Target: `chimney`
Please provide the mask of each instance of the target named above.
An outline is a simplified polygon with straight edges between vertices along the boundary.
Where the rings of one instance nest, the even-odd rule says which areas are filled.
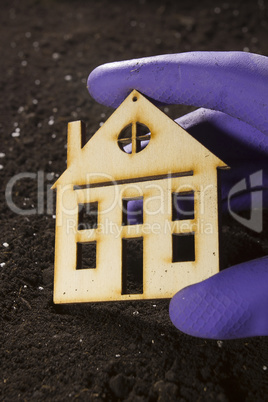
[[[84,146],[85,142],[85,126],[84,122],[80,121],[75,121],[73,122],[69,122],[68,125],[67,146],[67,168],[72,164],[79,155],[81,148]]]

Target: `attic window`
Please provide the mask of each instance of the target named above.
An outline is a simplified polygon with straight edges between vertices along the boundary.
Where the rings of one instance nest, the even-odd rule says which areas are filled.
[[[143,124],[138,122],[134,122],[125,127],[120,133],[118,139],[118,144],[120,149],[126,153],[131,154],[137,153],[143,150],[148,144],[151,136],[148,127]]]

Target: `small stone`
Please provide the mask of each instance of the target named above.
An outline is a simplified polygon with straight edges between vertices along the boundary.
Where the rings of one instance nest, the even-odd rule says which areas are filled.
[[[58,60],[60,58],[60,54],[56,52],[52,54],[53,61],[54,60]]]

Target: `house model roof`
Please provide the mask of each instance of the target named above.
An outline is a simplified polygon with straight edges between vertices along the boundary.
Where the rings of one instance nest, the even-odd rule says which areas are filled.
[[[77,125],[82,122],[69,123],[68,134],[67,168],[55,183],[52,188],[62,185],[72,184],[77,185],[89,185],[95,183],[104,183],[111,180],[126,180],[158,175],[166,175],[170,173],[192,171],[195,175],[209,167],[226,167],[225,163],[218,158],[175,122],[167,116],[136,90],[134,90],[115,111],[86,144],[82,147],[81,135],[78,135]],[[136,122],[142,123],[148,127],[151,133],[150,143],[141,152],[128,154],[120,149],[118,142],[118,136],[125,127]]]

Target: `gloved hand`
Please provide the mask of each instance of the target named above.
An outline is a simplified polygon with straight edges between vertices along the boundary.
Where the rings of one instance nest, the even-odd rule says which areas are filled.
[[[223,210],[237,211],[251,208],[252,195],[257,196],[259,208],[268,206],[268,171],[267,167],[268,143],[268,57],[241,52],[191,52],[179,54],[159,56],[107,64],[97,68],[88,76],[88,91],[97,101],[108,106],[117,107],[133,89],[138,90],[157,104],[181,104],[197,106],[202,108],[175,120],[185,129],[231,167],[231,171],[222,174],[222,198]],[[266,257],[229,268],[204,281],[181,290],[172,299],[170,305],[170,317],[175,326],[185,333],[200,337],[219,339],[226,339],[262,335],[268,335],[268,258]],[[230,191],[235,184],[241,191],[236,191],[230,199]],[[137,204],[131,203],[131,211],[140,210]],[[250,181],[250,187],[246,188],[246,179]]]

